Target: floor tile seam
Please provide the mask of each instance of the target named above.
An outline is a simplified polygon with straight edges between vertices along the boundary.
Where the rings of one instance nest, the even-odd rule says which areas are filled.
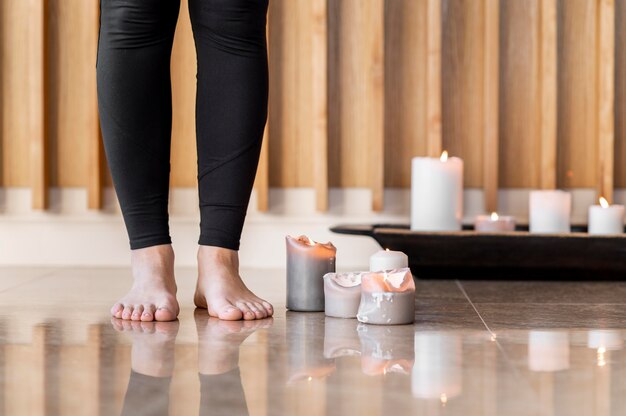
[[[456,280],[455,282],[458,288],[461,292],[476,314],[489,334],[490,334],[493,339],[495,339],[496,335],[489,327],[488,325],[472,301],[459,280]]]
[[[0,294],[4,294],[11,291],[29,284],[37,282],[53,275],[55,272],[54,270],[50,270],[46,272],[45,272],[41,275],[35,276],[23,282],[17,284],[8,288],[1,290],[0,289]]]

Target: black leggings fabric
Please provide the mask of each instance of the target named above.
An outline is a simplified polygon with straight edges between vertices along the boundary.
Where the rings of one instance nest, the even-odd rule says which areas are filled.
[[[170,57],[181,0],[101,0],[101,18],[97,63],[98,102],[104,146],[114,185],[122,210],[132,249],[171,243],[168,222],[168,206],[172,104],[170,74]],[[197,56],[196,132],[198,161],[198,182],[201,220],[199,244],[222,247],[237,250],[256,172],[267,114],[268,72],[265,30],[268,0],[188,0]]]

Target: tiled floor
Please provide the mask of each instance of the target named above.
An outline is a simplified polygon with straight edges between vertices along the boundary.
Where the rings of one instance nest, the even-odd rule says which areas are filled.
[[[255,415],[610,415],[626,411],[626,283],[417,281],[416,322],[413,326],[387,327],[360,325],[354,320],[325,318],[323,314],[285,312],[284,271],[246,271],[250,287],[274,303],[277,313],[273,319],[255,322],[221,322],[193,309],[191,298],[194,282],[194,270],[178,271],[182,311],[179,322],[150,325],[109,320],[108,307],[128,287],[128,270],[117,269],[0,269],[0,414],[5,415]]]

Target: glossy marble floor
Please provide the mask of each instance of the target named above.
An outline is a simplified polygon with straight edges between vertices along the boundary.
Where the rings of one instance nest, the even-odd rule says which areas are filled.
[[[247,270],[245,274],[252,289],[275,304],[275,318],[257,322],[220,322],[195,311],[190,301],[194,282],[194,270],[178,270],[182,312],[178,323],[147,324],[110,321],[108,307],[128,286],[128,270],[119,269],[0,269],[0,415],[395,415],[621,415],[626,409],[626,283],[487,282],[477,281],[417,281],[416,322],[413,326],[386,327],[359,325],[356,321],[326,318],[322,314],[285,312],[284,271]]]

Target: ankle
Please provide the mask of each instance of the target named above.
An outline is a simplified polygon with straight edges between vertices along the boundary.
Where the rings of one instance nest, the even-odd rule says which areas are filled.
[[[200,245],[197,256],[199,265],[206,264],[212,267],[220,267],[238,270],[239,264],[238,251],[214,246],[208,246]]]

